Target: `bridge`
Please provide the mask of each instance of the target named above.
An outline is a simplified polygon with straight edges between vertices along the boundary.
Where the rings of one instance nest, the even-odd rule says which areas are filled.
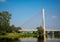
[[[24,31],[29,32],[37,31],[37,29],[23,29],[18,31],[26,32]]]
[[[36,29],[33,30],[31,29],[29,30],[29,28],[26,27],[31,27],[32,26],[32,24],[30,24],[31,22],[35,22],[35,24],[33,24],[33,25],[35,25],[35,29],[37,25],[35,25],[37,23],[35,22],[36,20],[33,19],[36,19],[39,16],[40,17],[40,14],[37,14],[25,22],[20,27],[24,28],[24,29],[22,29],[21,31],[30,31],[30,30],[35,31]],[[44,8],[42,9],[42,22],[40,22],[42,25],[44,29],[44,31],[60,31],[60,30],[56,30],[54,29],[54,30],[50,30],[48,29],[48,30],[46,30],[46,28],[45,28],[45,15],[44,14],[45,14]],[[29,26],[27,26],[28,24]],[[27,29],[26,29],[27,28]],[[25,30],[24,30],[25,29]],[[27,30],[28,29],[28,30]]]
[[[51,31],[54,32],[60,31],[60,30],[45,30],[49,32]]]
[[[45,13],[44,15],[45,11],[43,7],[42,12],[42,24],[44,31],[44,40],[46,38],[45,35],[46,37],[46,32],[52,32],[54,35],[54,31],[55,32],[59,31],[60,33],[60,30],[46,30],[45,25]],[[36,15],[30,19],[22,25],[20,26],[23,28],[26,26],[27,28],[28,23],[32,22],[35,18],[39,16],[39,14]],[[37,31],[37,29],[24,29],[18,31],[26,32],[30,32]],[[35,23],[36,23],[36,22],[35,21]],[[29,23],[29,25],[30,25],[30,24]],[[32,24],[31,23],[31,25],[32,25]],[[33,23],[33,25],[34,25],[34,24]]]
[[[22,29],[18,31],[25,32],[25,31],[28,32],[39,31],[36,29]],[[48,32],[55,32],[60,31],[60,30],[45,30]]]

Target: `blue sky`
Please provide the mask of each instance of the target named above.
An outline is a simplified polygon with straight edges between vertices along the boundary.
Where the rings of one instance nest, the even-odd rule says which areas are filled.
[[[45,10],[46,24],[46,29],[60,29],[60,0],[0,0],[0,12],[5,11],[7,11],[12,14],[12,17],[10,22],[12,26],[13,23],[15,26],[19,26],[23,28],[24,29],[33,29],[41,25],[42,25],[42,8],[46,9]]]

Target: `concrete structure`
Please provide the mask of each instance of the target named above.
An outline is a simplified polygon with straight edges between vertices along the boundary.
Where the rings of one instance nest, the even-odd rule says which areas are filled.
[[[60,30],[46,30],[47,35],[49,33],[51,33],[53,39],[55,36],[56,31],[58,33],[60,33]]]
[[[45,11],[43,7],[42,12],[42,24],[44,31],[44,40],[46,40],[46,35],[45,24]]]

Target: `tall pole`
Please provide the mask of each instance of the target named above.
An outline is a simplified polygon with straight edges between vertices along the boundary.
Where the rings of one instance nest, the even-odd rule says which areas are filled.
[[[45,11],[43,7],[42,12],[42,23],[44,31],[44,40],[46,40],[46,36],[45,25],[45,13],[44,15]]]

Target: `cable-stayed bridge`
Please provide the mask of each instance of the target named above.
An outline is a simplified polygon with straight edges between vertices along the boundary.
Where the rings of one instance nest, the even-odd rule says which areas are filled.
[[[31,29],[34,28],[35,27],[35,28],[39,26],[41,24],[44,30],[44,39],[46,35],[46,32],[52,32],[54,35],[54,32],[60,32],[60,30],[58,30],[52,29],[54,30],[50,29],[51,30],[46,29],[45,18],[45,13],[44,15],[45,12],[43,7],[42,12],[41,14],[42,18],[40,18],[36,20],[35,21],[36,17],[40,16],[40,14],[37,14],[27,21],[23,24],[21,25],[22,29],[23,27],[24,29],[18,31],[29,32],[37,31],[37,29]],[[31,30],[29,28],[30,26]],[[38,22],[38,20],[39,20],[39,21]],[[40,20],[41,20],[41,21],[40,22]],[[29,25],[29,26],[28,27],[28,25]],[[27,28],[29,29],[26,29]],[[34,27],[33,27],[33,26],[34,26]]]

